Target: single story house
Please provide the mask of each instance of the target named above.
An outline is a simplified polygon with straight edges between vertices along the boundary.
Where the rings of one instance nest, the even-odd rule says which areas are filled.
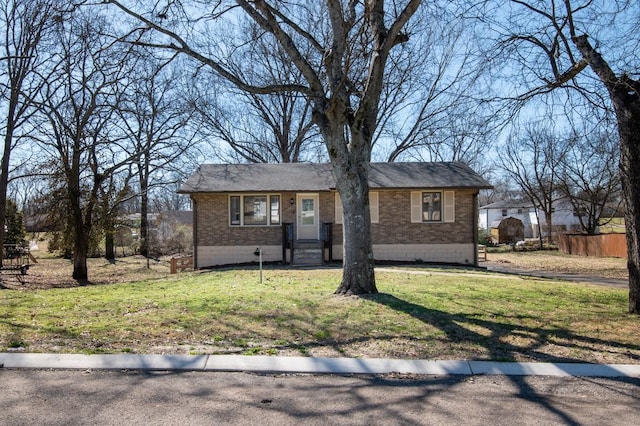
[[[319,263],[342,259],[343,240],[341,203],[330,163],[282,163],[278,164],[204,164],[184,182],[178,192],[190,195],[193,207],[194,268],[256,261],[260,251],[264,261],[282,261],[286,263]],[[381,261],[408,261],[477,264],[477,240],[478,218],[477,195],[480,189],[491,188],[490,184],[462,162],[412,162],[408,163],[372,163],[370,170],[370,201],[372,241],[375,259]]]

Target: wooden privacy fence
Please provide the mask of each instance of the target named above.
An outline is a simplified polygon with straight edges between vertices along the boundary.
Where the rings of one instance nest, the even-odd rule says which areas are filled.
[[[557,241],[560,250],[564,253],[583,256],[604,257],[612,257],[627,258],[627,250],[625,234],[608,234],[592,235],[570,234],[562,234],[558,236]]]
[[[178,257],[174,258],[171,258],[170,263],[170,273],[175,274],[179,271],[184,271],[184,270],[193,268],[193,257]]]

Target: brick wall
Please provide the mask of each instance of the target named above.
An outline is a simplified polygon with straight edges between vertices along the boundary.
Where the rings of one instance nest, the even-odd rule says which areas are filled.
[[[229,226],[229,194],[194,194],[192,198],[196,201],[197,210],[198,246],[273,245],[281,244],[282,232],[280,225],[264,226]],[[295,207],[296,193],[291,192],[279,193],[281,200],[281,222],[295,223]],[[335,204],[333,193],[319,193],[320,214],[319,218],[320,222],[333,222]],[[294,205],[289,204],[293,197]]]
[[[196,202],[197,213],[196,218],[198,237],[197,235],[198,246],[222,246],[280,244],[282,232],[281,226],[264,226],[230,227],[229,222],[229,196],[225,194],[194,194],[193,198]],[[281,202],[286,201],[283,211],[283,217],[287,210],[289,198],[283,198]],[[287,221],[286,217],[281,220]]]
[[[382,245],[395,244],[472,244],[475,232],[474,227],[473,191],[455,191],[455,223],[411,223],[410,204],[411,206],[410,191],[390,191],[379,191],[379,223],[372,224],[372,233],[373,243]],[[281,243],[281,226],[230,226],[228,215],[229,194],[193,194],[197,207],[198,246],[277,245]],[[334,244],[342,242],[342,226],[335,223],[335,193],[324,192],[319,194],[320,214],[320,222],[334,222]],[[295,205],[291,205],[289,200],[296,197],[296,193],[281,193],[281,221],[295,223]]]
[[[455,191],[455,222],[447,223],[442,222],[434,223],[411,223],[411,198],[410,191],[390,191],[379,191],[379,222],[371,224],[373,244],[463,244],[472,243],[475,231],[474,225],[473,191]],[[334,225],[334,243],[342,243],[342,225]]]

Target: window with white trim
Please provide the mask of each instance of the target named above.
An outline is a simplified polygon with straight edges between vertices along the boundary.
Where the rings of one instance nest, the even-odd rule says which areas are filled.
[[[438,191],[430,190],[428,191],[411,191],[411,223],[426,223],[455,222],[455,191]]]
[[[279,195],[251,194],[253,195],[233,195],[229,196],[229,224],[233,226],[257,226],[280,225],[280,211],[281,207]]]
[[[369,191],[369,205],[370,211],[371,223],[379,223],[379,193]],[[335,224],[343,224],[343,208],[340,197],[339,193],[335,192]]]

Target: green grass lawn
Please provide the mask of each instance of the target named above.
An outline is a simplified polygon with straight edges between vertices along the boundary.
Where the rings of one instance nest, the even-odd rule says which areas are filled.
[[[220,270],[190,273],[149,281],[30,291],[0,290],[0,350],[15,350],[20,347],[29,352],[86,353],[222,353],[405,358],[420,359],[488,359],[493,360],[640,363],[640,318],[626,313],[627,291],[589,285],[529,279],[514,276],[419,268],[416,272],[377,272],[378,295],[363,297],[333,296],[341,275],[340,269],[299,270],[293,269],[267,269],[260,285],[256,269]]]

